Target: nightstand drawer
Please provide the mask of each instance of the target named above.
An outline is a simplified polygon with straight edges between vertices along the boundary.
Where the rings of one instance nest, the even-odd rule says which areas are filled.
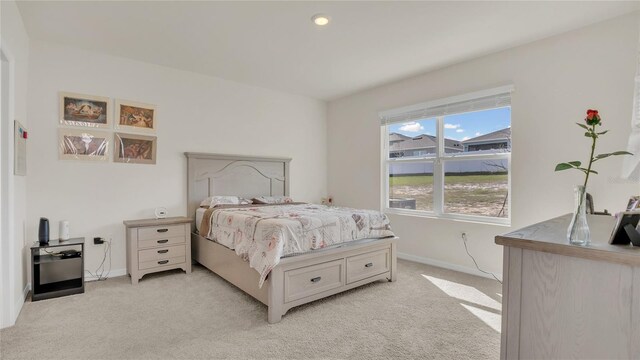
[[[185,245],[174,246],[144,250],[139,251],[138,256],[140,263],[150,261],[156,260],[160,260],[183,256],[185,255]]]
[[[167,259],[161,260],[157,260],[142,262],[139,263],[139,270],[143,270],[155,268],[161,268],[164,266],[174,265],[177,264],[181,264],[185,262],[185,255],[180,257],[175,257]]]
[[[138,229],[138,239],[139,241],[159,239],[164,239],[179,236],[185,237],[185,225],[165,225],[167,226],[159,225],[161,226],[147,227],[142,227]]]
[[[172,245],[181,244],[185,244],[185,238],[183,234],[175,237],[167,237],[155,239],[147,240],[138,240],[138,249],[142,249],[156,247],[166,247]]]

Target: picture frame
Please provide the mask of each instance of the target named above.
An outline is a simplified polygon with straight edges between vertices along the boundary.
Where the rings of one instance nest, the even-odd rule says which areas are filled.
[[[80,127],[103,128],[110,128],[111,126],[112,109],[111,98],[66,92],[59,92],[59,121],[61,125],[75,126]]]
[[[152,136],[136,134],[122,133],[116,132],[114,141],[115,145],[114,162],[140,164],[156,164],[157,140],[157,136]]]
[[[157,127],[157,110],[155,105],[136,102],[125,100],[117,99],[115,103],[116,113],[115,129],[123,131],[132,132],[151,133],[155,134]]]
[[[635,246],[640,246],[640,234],[638,231],[638,225],[640,221],[640,211],[626,211],[620,213],[616,216],[617,220],[609,241],[610,244],[615,245],[627,245],[631,243]]]
[[[640,196],[631,196],[628,203],[626,211],[635,211],[640,210]]]
[[[109,157],[110,141],[110,133],[105,131],[101,131],[88,128],[86,129],[60,128],[59,131],[58,147],[59,159],[64,160],[108,161]]]

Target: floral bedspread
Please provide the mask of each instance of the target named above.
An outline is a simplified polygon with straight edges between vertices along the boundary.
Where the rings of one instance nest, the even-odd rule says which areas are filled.
[[[327,247],[351,241],[369,238],[381,238],[393,236],[387,216],[380,212],[311,204],[281,204],[277,205],[238,207],[206,210],[201,228],[206,237],[235,250],[236,254],[249,261],[251,267],[261,274],[259,285],[261,287],[270,271],[279,263],[282,257]]]

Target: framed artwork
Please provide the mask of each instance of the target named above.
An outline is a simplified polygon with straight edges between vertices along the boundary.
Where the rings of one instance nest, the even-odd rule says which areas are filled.
[[[107,132],[90,129],[73,129],[61,128],[59,131],[59,158],[63,160],[78,160],[101,161],[108,161],[109,145],[109,133]]]
[[[637,227],[640,221],[640,211],[625,211],[627,212],[622,212],[616,215],[616,224],[610,238],[609,243],[615,245],[627,245],[631,243],[635,246],[640,246],[640,234]]]
[[[115,128],[119,130],[128,131],[152,133],[156,132],[157,119],[156,118],[156,109],[155,105],[146,104],[122,100],[116,100],[116,121]]]
[[[143,164],[156,164],[157,137],[151,136],[133,134],[115,133],[115,148],[114,161],[117,162]]]
[[[108,98],[89,95],[76,94],[72,93],[60,92],[59,95],[60,100],[59,111],[60,124],[64,125],[88,127],[101,128],[109,128],[111,120],[111,100]]]

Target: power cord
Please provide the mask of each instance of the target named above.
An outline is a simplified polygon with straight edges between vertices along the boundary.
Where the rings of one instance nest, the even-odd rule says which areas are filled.
[[[103,258],[100,264],[95,271],[95,274],[88,270],[84,270],[87,272],[98,281],[103,281],[107,279],[110,273],[112,265],[111,264],[112,260],[111,251],[111,237],[108,241],[103,242],[107,244],[104,249],[104,253]],[[109,270],[105,273],[105,262],[107,257],[107,253],[109,258]]]
[[[467,237],[465,232],[464,231],[461,235],[463,242],[464,247],[467,254],[473,261],[478,271],[492,276],[495,280],[501,284],[502,284],[502,281],[494,274],[490,272],[485,271],[480,268],[476,260],[470,253],[467,246]]]

